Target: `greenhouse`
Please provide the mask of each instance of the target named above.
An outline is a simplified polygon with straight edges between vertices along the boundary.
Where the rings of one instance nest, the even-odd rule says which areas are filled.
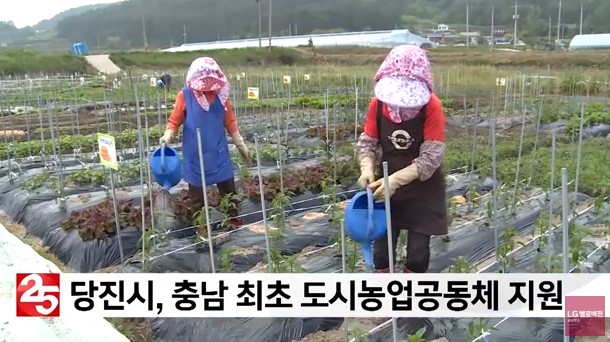
[[[376,47],[386,47],[390,48],[397,45],[406,44],[412,44],[427,47],[435,47],[437,44],[427,39],[412,33],[408,30],[405,29],[401,30],[372,31],[360,32],[332,33],[326,34],[274,37],[272,39],[272,46],[287,47],[308,46],[310,42],[319,47],[326,46],[353,46]],[[259,47],[259,39],[249,39],[184,44],[179,47],[174,47],[162,51],[169,52],[193,51],[202,50],[225,49],[255,47]],[[263,44],[267,44],[266,40]]]
[[[577,50],[606,49],[610,49],[610,32],[605,34],[596,34],[576,35],[571,41],[569,46],[569,50]]]

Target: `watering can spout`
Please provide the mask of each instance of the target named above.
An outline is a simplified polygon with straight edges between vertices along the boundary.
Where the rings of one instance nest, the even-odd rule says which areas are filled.
[[[179,155],[177,151],[164,143],[152,153],[150,163],[151,171],[157,183],[165,189],[168,190],[179,183],[182,178],[182,163]]]

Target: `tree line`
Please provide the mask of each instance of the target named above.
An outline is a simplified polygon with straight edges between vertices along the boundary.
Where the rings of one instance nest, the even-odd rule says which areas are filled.
[[[99,45],[105,49],[116,49],[177,46],[185,42],[197,42],[258,37],[259,3],[255,0],[129,0],[67,17],[57,22],[57,33],[60,38],[88,43],[90,47]],[[415,31],[433,28],[438,23],[464,27],[467,19],[467,4],[469,9],[468,21],[473,29],[480,28],[483,34],[488,34],[493,5],[495,25],[507,25],[508,32],[512,31],[515,0],[305,0],[275,0],[272,6],[272,35],[303,34],[328,31],[354,31],[405,28]],[[610,32],[610,0],[562,0],[560,36],[567,39],[578,33],[582,2],[583,10],[583,33],[599,33]],[[550,18],[552,38],[556,37],[559,0],[523,0],[518,5],[519,18],[518,22],[519,38],[539,38],[548,36]],[[262,36],[266,37],[268,33],[269,0],[261,0]]]

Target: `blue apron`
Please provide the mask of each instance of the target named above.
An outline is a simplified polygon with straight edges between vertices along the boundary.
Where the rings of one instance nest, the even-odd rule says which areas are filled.
[[[225,109],[218,98],[210,105],[209,111],[205,111],[199,104],[190,88],[184,86],[183,91],[186,109],[186,117],[183,126],[183,153],[184,157],[183,178],[190,186],[202,187],[197,139],[197,128],[200,128],[206,186],[215,184],[234,178],[234,171],[229,150],[224,124],[225,116]]]

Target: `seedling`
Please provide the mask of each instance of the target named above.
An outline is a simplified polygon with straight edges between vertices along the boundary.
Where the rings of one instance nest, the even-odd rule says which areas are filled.
[[[219,272],[224,273],[230,273],[233,267],[233,263],[231,257],[234,252],[238,249],[234,246],[229,246],[229,247],[222,249],[218,255],[219,263]]]
[[[477,318],[469,322],[466,333],[468,341],[473,341],[483,334],[488,332],[498,330],[494,327],[490,327],[488,319],[484,318]]]
[[[407,337],[407,342],[426,342],[426,339],[423,337],[427,329],[428,328],[424,326],[418,330],[413,334],[409,334]]]
[[[358,326],[353,326],[349,331],[349,336],[356,342],[366,342],[367,340],[367,332],[360,327]]]
[[[592,231],[584,227],[579,226],[574,222],[569,222],[569,242],[570,264],[573,265],[578,265],[587,259],[587,252],[584,244],[584,240],[592,235]]]
[[[229,221],[232,217],[231,216],[231,212],[239,209],[238,207],[241,200],[239,195],[235,194],[227,194],[221,198],[220,202],[217,208],[223,215],[222,221],[221,222],[221,226],[225,227],[229,227]]]
[[[239,170],[238,168],[239,176],[240,180],[246,180],[250,178],[251,177],[251,173],[249,168],[247,166],[239,164]]]
[[[449,267],[448,271],[451,273],[473,273],[476,271],[476,267],[471,263],[463,256],[459,256],[455,261],[453,265]]]
[[[291,191],[287,190],[283,192],[279,192],[273,197],[272,202],[272,215],[274,224],[282,233],[285,229],[285,207],[290,205],[291,196],[294,195]]]
[[[349,245],[347,241],[346,242],[346,249],[347,247],[345,259],[346,257],[346,272],[349,273],[354,273],[358,271],[357,265],[359,258],[359,254],[360,246],[356,243],[352,241],[349,241]]]
[[[516,261],[515,261],[513,257],[509,255],[515,248],[517,243],[514,239],[517,235],[517,229],[510,227],[512,228],[508,228],[500,234],[500,244],[497,249],[498,257],[501,267],[501,272],[506,273],[510,267],[514,267]]]
[[[192,222],[196,229],[196,241],[203,241],[207,239],[207,229],[210,229],[207,226],[207,219],[206,212],[204,206],[193,215]]]

